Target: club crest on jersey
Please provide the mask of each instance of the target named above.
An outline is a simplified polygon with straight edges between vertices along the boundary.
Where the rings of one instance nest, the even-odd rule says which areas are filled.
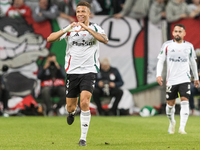
[[[79,43],[75,41],[72,42],[72,45],[80,46],[84,46],[93,45],[95,44],[95,41],[88,42],[84,40],[83,39],[81,43]]]

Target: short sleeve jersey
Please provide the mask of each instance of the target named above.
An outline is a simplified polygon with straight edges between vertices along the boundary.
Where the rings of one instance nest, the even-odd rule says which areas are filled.
[[[190,71],[190,62],[192,59],[196,59],[196,53],[194,52],[194,48],[192,44],[188,42],[184,41],[182,43],[178,43],[173,40],[172,40],[165,42],[162,46],[160,54],[158,55],[158,59],[165,60],[167,61],[167,70],[166,85],[176,85],[181,83],[190,82],[191,82],[190,76],[191,78]]]
[[[100,63],[99,62],[99,41],[95,38],[87,31],[81,31],[79,32],[68,32],[61,36],[60,40],[62,39],[66,39],[67,45],[66,49],[65,64],[65,70],[67,74],[76,74],[95,73],[99,72]],[[89,23],[89,28],[101,34],[105,34],[104,30],[98,25],[93,23]],[[78,27],[74,27],[74,30],[78,30],[82,27],[79,26]]]

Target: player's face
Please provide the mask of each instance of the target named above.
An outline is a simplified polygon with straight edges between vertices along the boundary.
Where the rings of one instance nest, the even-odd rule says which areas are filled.
[[[182,42],[183,39],[186,34],[185,30],[184,29],[184,28],[177,26],[175,27],[174,28],[173,33],[172,33],[174,37],[174,40],[178,42]]]
[[[84,6],[78,6],[76,10],[76,14],[78,21],[84,23],[88,21],[89,21],[90,11],[88,7]]]

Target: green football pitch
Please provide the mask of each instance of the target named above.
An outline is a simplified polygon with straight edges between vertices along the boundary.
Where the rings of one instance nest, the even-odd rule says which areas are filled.
[[[167,131],[169,122],[165,115],[159,115],[157,116],[143,118],[139,116],[115,117],[108,117],[92,116],[87,138],[87,147],[82,147],[78,146],[80,135],[80,116],[75,116],[75,121],[70,127],[66,122],[66,117],[7,117],[9,118],[0,117],[0,150],[77,150],[81,149],[94,150],[200,150],[200,116],[190,116],[187,123],[186,130],[188,134],[182,135],[178,133],[180,116],[176,116],[176,130],[175,134],[168,134]]]

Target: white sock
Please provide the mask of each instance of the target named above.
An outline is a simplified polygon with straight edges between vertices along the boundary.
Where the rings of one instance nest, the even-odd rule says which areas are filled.
[[[175,122],[174,116],[175,110],[175,105],[173,106],[169,106],[171,105],[166,104],[166,114],[170,122],[170,123]]]
[[[185,128],[189,115],[189,102],[187,101],[181,101],[180,105],[181,103],[180,117],[180,128],[181,130],[185,130]]]
[[[86,138],[88,130],[91,117],[91,115],[90,110],[88,111],[81,111],[80,119],[81,123],[81,138],[79,138],[86,141]]]

